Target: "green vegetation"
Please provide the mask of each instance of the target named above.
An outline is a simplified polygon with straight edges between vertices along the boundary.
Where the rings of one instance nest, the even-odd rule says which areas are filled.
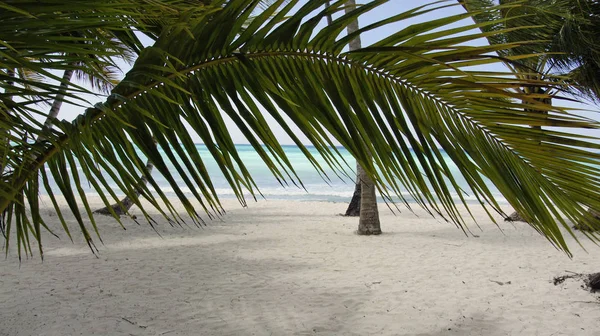
[[[222,115],[230,116],[280,182],[302,185],[264,116],[271,115],[304,152],[318,170],[323,170],[289,127],[295,124],[340,175],[349,170],[332,145],[335,139],[351,152],[384,196],[400,195],[401,186],[407,189],[417,204],[463,228],[465,224],[452,198],[452,192],[462,194],[441,157],[441,148],[452,158],[471,187],[470,193],[490,210],[502,212],[480,176],[487,176],[515,208],[530,220],[530,224],[558,248],[569,252],[560,228],[573,235],[568,222],[589,221],[586,208],[600,209],[598,140],[580,134],[580,128],[599,128],[599,123],[545,102],[551,92],[566,88],[559,77],[514,76],[511,72],[481,70],[495,63],[506,63],[516,67],[539,55],[507,52],[544,42],[525,38],[481,46],[475,42],[487,36],[485,27],[498,25],[498,19],[475,24],[467,20],[471,14],[455,15],[409,25],[360,50],[344,51],[354,36],[388,24],[417,19],[430,12],[459,4],[444,2],[425,5],[366,26],[347,36],[343,32],[353,20],[386,1],[375,0],[335,19],[329,26],[318,25],[330,14],[344,11],[344,1],[336,1],[324,10],[325,0],[311,0],[296,8],[298,1],[275,1],[246,25],[259,1],[245,0],[215,1],[202,7],[198,1],[127,0],[97,1],[78,0],[67,2],[0,1],[0,87],[1,126],[6,140],[0,142],[2,177],[0,188],[0,210],[8,248],[13,231],[20,251],[31,252],[30,242],[35,238],[42,253],[41,233],[45,226],[37,198],[42,187],[54,201],[55,195],[48,187],[51,175],[78,222],[80,231],[93,249],[92,231],[98,231],[86,196],[79,187],[83,178],[89,180],[107,206],[119,198],[106,180],[109,175],[152,223],[139,200],[145,199],[171,221],[182,220],[146,169],[146,157],[169,183],[192,219],[200,224],[200,216],[166,167],[169,160],[204,211],[212,216],[223,210],[200,156],[189,133],[188,126],[201,137],[242,204],[244,189],[256,194],[258,188],[237,153]],[[54,120],[52,130],[45,129],[34,115],[48,116],[40,102],[51,102],[61,91],[59,72],[71,69],[99,79],[117,56],[136,58],[133,67],[102,104],[86,108],[73,122]],[[70,84],[65,93],[65,100],[86,104],[77,97],[87,89]],[[137,29],[155,40],[151,47],[142,48],[134,33]],[[474,15],[519,8],[519,3],[483,9]],[[495,29],[495,35],[519,28]],[[411,146],[418,155],[415,161],[410,153]],[[597,241],[599,236],[585,232],[588,237]],[[154,142],[164,150],[162,156]]]

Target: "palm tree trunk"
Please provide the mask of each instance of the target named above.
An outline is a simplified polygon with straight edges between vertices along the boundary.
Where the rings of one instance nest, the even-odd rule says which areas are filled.
[[[380,226],[376,194],[376,189],[374,183],[365,172],[364,169],[360,169],[363,173],[359,175],[361,185],[360,210],[359,224],[357,232],[360,235],[378,235],[382,233]]]
[[[53,122],[59,114],[64,98],[73,74],[75,70],[69,69],[63,73],[62,80],[59,87],[59,91],[54,100],[47,117],[42,128],[42,132],[51,130],[53,126]],[[39,136],[37,140],[43,140],[43,136]]]
[[[361,180],[361,176],[365,175],[363,167],[357,164],[357,176],[356,180],[355,187],[352,198],[344,215],[349,216],[356,217],[360,215],[361,203],[361,190],[362,192],[361,184],[362,186]]]
[[[361,171],[364,176],[364,169],[357,163],[357,176],[355,188],[352,198],[348,207],[345,214],[347,216],[359,216],[361,209],[362,180],[361,175]],[[359,36],[351,41],[350,42],[349,50],[361,49],[361,43],[360,36]],[[358,24],[357,20],[347,27],[348,34],[357,30],[358,30]],[[354,8],[349,6],[355,6],[355,2],[356,1],[352,0],[347,1],[348,8],[346,8],[346,13]]]
[[[61,83],[59,87],[59,91],[54,100],[43,127],[43,132],[51,130],[53,126],[53,122],[59,114],[65,95],[74,72],[71,68],[64,72]],[[127,213],[130,208],[134,205],[134,201],[130,197],[126,197],[118,202],[110,206],[117,215],[121,216]],[[93,212],[96,213],[106,215],[112,215],[107,206]],[[147,161],[146,165],[146,169],[149,175],[154,167],[150,161]],[[141,180],[144,186],[147,184],[147,177],[142,175]],[[136,191],[136,197],[141,194],[139,187]],[[43,140],[43,135],[38,137],[37,141]]]
[[[355,196],[357,194],[356,189],[360,188],[359,215],[360,213],[359,225],[357,233],[361,235],[376,235],[381,234],[380,223],[378,212],[377,201],[374,183],[366,173],[362,167],[357,167],[357,181],[361,187],[355,187]],[[360,36],[358,36],[351,40],[349,46],[349,50],[356,50],[361,48],[361,41]],[[348,34],[351,34],[359,30],[358,19],[348,25],[347,30]],[[346,3],[346,7],[345,12],[347,13],[356,8],[356,4],[355,0],[348,0]]]
[[[107,207],[102,208],[94,211],[94,213],[104,215],[111,216],[113,215],[110,209],[119,216],[122,216],[128,213],[129,210],[135,203],[131,197],[127,196],[118,202]],[[154,165],[147,159],[146,166],[146,171],[148,175],[153,171]],[[141,178],[141,185],[144,186],[148,183],[147,175],[143,175]],[[141,195],[141,186],[135,190],[136,198]]]
[[[344,215],[345,216],[357,217],[360,215],[361,191],[361,172],[364,176],[364,171],[362,167],[357,163],[357,175],[354,192],[352,198],[348,207]],[[331,25],[333,21],[332,17],[329,13],[326,17],[328,25]],[[330,1],[326,1],[325,7],[327,8],[331,6]],[[358,46],[360,49],[360,38],[359,40]]]

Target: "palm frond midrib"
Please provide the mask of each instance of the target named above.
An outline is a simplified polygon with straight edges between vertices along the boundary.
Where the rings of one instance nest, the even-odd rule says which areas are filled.
[[[106,115],[106,110],[118,111],[119,106],[142,95],[147,94],[152,90],[162,86],[166,81],[184,77],[206,68],[219,66],[229,63],[239,62],[243,58],[250,60],[256,60],[272,58],[308,59],[311,61],[318,60],[344,66],[357,67],[374,76],[383,78],[388,81],[404,87],[433,101],[437,104],[452,111],[488,135],[499,144],[519,158],[519,155],[503,142],[498,140],[491,132],[462,111],[435,94],[422,88],[417,84],[393,74],[383,67],[348,57],[348,54],[335,55],[321,50],[278,50],[274,51],[236,52],[198,62],[185,68],[181,68],[170,74],[164,76],[165,80],[151,81],[143,87],[126,94],[119,94],[121,85],[116,88],[101,109],[96,107],[86,110],[85,117],[79,119],[89,121],[73,125],[81,130],[92,125]],[[35,171],[43,166],[44,162],[61,147],[67,144],[69,140],[68,134],[64,134],[56,141],[56,145],[51,145],[44,156],[34,161],[30,171]],[[21,183],[25,183],[25,178]]]

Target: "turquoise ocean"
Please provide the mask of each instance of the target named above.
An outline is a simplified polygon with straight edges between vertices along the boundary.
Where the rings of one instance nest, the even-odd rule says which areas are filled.
[[[261,193],[267,199],[338,202],[347,202],[351,199],[354,188],[354,178],[355,161],[348,151],[341,147],[337,149],[349,166],[346,170],[350,176],[344,176],[338,177],[326,164],[314,147],[306,146],[311,153],[321,164],[329,178],[329,181],[323,178],[306,158],[297,146],[291,145],[283,146],[285,152],[303,184],[305,189],[292,185],[282,186],[272,174],[251,145],[235,145],[242,160],[258,186]],[[197,148],[204,161],[216,190],[220,198],[236,198],[205,145],[198,144]],[[443,151],[443,156],[459,185],[465,191],[464,198],[470,202],[477,202],[476,198],[471,194],[467,184],[460,174],[456,166]],[[167,196],[176,196],[172,188],[161,175],[153,171],[153,177]],[[193,196],[173,167],[172,172],[181,188],[186,194]],[[503,201],[502,195],[488,180],[487,184],[499,203]],[[97,193],[85,181],[81,185],[87,196],[93,196]],[[408,201],[412,201],[408,193],[402,192]],[[58,191],[53,182],[51,181],[54,190]],[[248,200],[252,197],[247,192]],[[456,201],[460,199],[455,195]],[[257,199],[262,197],[258,194]],[[112,187],[116,188],[116,183]]]

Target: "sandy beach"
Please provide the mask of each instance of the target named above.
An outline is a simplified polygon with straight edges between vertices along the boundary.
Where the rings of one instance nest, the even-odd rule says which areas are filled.
[[[97,242],[100,251],[96,259],[78,234],[74,244],[61,231],[61,241],[46,235],[44,262],[37,257],[19,263],[14,247],[0,265],[0,335],[418,335],[600,335],[600,294],[592,294],[581,288],[583,281],[570,278],[558,285],[552,284],[555,277],[577,273],[600,272],[600,248],[584,240],[585,251],[568,237],[575,258],[570,259],[524,223],[500,223],[501,230],[477,207],[472,209],[482,229],[470,225],[475,236],[467,236],[451,224],[430,217],[419,209],[394,215],[385,206],[381,207],[382,236],[364,237],[353,234],[359,219],[337,216],[347,205],[339,203],[263,200],[243,208],[231,199],[224,202],[228,211],[221,221],[209,221],[205,229],[173,227],[159,219],[158,235],[147,225],[139,226],[129,219],[123,221],[128,229],[124,232],[113,219],[97,216],[104,244]],[[43,211],[51,226],[58,228],[59,224],[52,210]],[[68,216],[72,231],[76,231],[75,221]]]

